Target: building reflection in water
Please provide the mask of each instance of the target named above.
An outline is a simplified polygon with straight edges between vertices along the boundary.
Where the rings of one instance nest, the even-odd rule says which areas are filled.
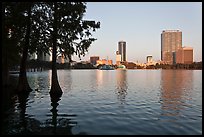
[[[189,87],[190,89],[192,85],[189,83],[192,83],[192,71],[188,71],[188,73],[187,74],[187,70],[161,70],[161,94],[160,98],[161,108],[161,119],[163,120],[176,121],[177,119],[180,115],[180,111],[187,105],[186,100],[190,99],[189,96]]]
[[[29,81],[30,86],[32,87],[33,91],[30,95],[29,98],[32,100],[34,98],[36,99],[43,98],[44,95],[48,95],[50,93],[46,91],[50,89],[51,89],[51,70],[48,71],[40,72],[30,72]]]
[[[97,68],[96,73],[96,75],[97,79],[96,77],[97,82],[96,80],[97,87],[103,85],[103,77],[104,73],[103,72],[105,71],[101,70],[98,70]]]
[[[116,70],[116,92],[118,100],[122,103],[120,104],[124,104],[125,102],[125,98],[127,94],[127,88],[128,90],[127,81],[127,73],[126,75],[127,71],[125,70]]]
[[[72,70],[62,70],[58,71],[58,80],[61,87],[64,92],[69,91],[72,89],[72,75],[71,74]]]

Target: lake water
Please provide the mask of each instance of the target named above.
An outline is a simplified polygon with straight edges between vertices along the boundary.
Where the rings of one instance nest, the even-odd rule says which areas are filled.
[[[7,116],[4,120],[4,134],[64,134],[113,135],[147,135],[151,134],[160,135],[178,135],[182,134],[187,135],[195,134],[202,135],[202,70],[58,70],[58,79],[63,92],[60,100],[52,103],[49,92],[51,87],[51,70],[40,72],[28,72],[27,75],[29,83],[33,90],[25,97],[18,96],[16,95],[12,97],[13,103],[7,112]],[[19,75],[12,75],[17,78]]]

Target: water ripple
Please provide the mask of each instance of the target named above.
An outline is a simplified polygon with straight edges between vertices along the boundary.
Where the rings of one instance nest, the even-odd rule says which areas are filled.
[[[4,121],[5,125],[4,129],[6,134],[30,133],[43,134],[76,134],[103,135],[182,135],[202,134],[202,81],[201,77],[202,71],[168,70],[130,70],[120,71],[116,70],[112,71],[84,70],[58,70],[58,74],[59,82],[62,88],[63,92],[62,96],[58,102],[54,105],[49,94],[51,82],[51,71],[37,72],[32,72],[28,73],[28,77],[29,83],[34,90],[28,96],[27,100],[23,104],[16,95],[12,98],[14,101],[10,109],[6,112],[7,116]],[[22,122],[26,123],[23,126]]]

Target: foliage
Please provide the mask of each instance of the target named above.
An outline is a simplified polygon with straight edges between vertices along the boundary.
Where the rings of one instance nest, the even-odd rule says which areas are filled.
[[[3,49],[8,51],[10,53],[9,57],[11,61],[18,59],[18,60],[14,62],[19,62],[19,59],[22,54],[23,46],[24,48],[27,27],[26,26],[26,20],[28,16],[28,7],[31,3],[31,30],[29,44],[28,46],[29,54],[33,54],[34,52],[38,52],[49,53],[52,46],[53,39],[54,9],[54,3],[58,7],[56,11],[57,23],[57,33],[56,37],[57,41],[58,52],[66,57],[71,59],[71,55],[76,54],[80,57],[85,55],[92,42],[96,40],[95,38],[91,37],[91,33],[100,27],[100,22],[91,21],[82,19],[86,10],[86,3],[82,2],[4,2],[2,3],[5,7],[4,31],[2,31],[2,35],[5,36],[5,44],[3,44]],[[18,56],[18,58],[15,57]]]
[[[47,23],[49,27],[45,30],[50,34],[51,34],[51,38],[56,37],[57,40],[58,54],[61,54],[65,56],[65,58],[69,58],[71,61],[71,55],[75,54],[79,56],[79,57],[84,56],[92,42],[96,40],[96,39],[91,37],[91,31],[95,31],[98,28],[100,28],[100,23],[98,22],[93,21],[85,20],[82,19],[86,10],[86,6],[84,2],[50,2],[45,4],[49,5],[48,6],[47,11]],[[56,34],[54,34],[54,28],[55,26],[57,30]],[[56,18],[55,20],[54,15],[54,13]],[[57,6],[56,10],[55,6]]]
[[[45,52],[49,53],[49,46],[45,44],[49,44],[49,35],[46,30],[48,26],[47,25],[45,21],[46,13],[46,9],[42,3],[36,2],[4,2],[2,3],[5,8],[4,12],[4,23],[2,27],[4,31],[3,32],[5,33],[1,35],[5,36],[4,38],[3,51],[8,51],[2,53],[5,54],[9,51],[9,56],[2,56],[7,58],[9,62],[10,66],[13,62],[18,62],[18,64],[21,56],[22,56],[23,48],[26,46],[28,47],[29,54],[31,54],[37,51]],[[28,36],[26,36],[27,27],[28,13],[29,8],[31,8],[30,29],[31,30],[29,38],[29,44],[25,45],[26,43],[25,41]]]

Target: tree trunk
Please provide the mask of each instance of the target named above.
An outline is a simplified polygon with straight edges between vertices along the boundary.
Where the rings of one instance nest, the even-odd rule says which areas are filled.
[[[4,87],[10,86],[9,85],[9,72],[8,61],[7,57],[8,58],[7,54],[7,50],[5,48],[6,56],[2,58],[2,67],[3,65],[2,69],[3,67],[2,72],[2,83]]]
[[[27,80],[26,71],[26,67],[28,52],[28,48],[30,45],[30,36],[31,20],[31,4],[29,4],[28,8],[29,8],[28,10],[27,25],[26,35],[25,40],[25,44],[23,48],[23,53],[20,66],[20,71],[18,84],[17,88],[17,92],[28,92],[32,91],[32,90],[29,85]]]
[[[5,55],[2,58],[2,85],[6,87],[7,86],[9,85],[9,74],[8,59],[8,51],[7,46],[9,45],[6,45],[7,34],[5,26],[5,3],[2,3],[2,40],[3,46],[2,55]]]
[[[56,13],[57,9],[57,5],[55,1],[54,8],[54,17],[53,32],[53,42],[52,57],[52,80],[50,94],[56,96],[60,96],[62,95],[62,91],[58,81],[57,72],[56,64],[57,50],[57,17]]]

